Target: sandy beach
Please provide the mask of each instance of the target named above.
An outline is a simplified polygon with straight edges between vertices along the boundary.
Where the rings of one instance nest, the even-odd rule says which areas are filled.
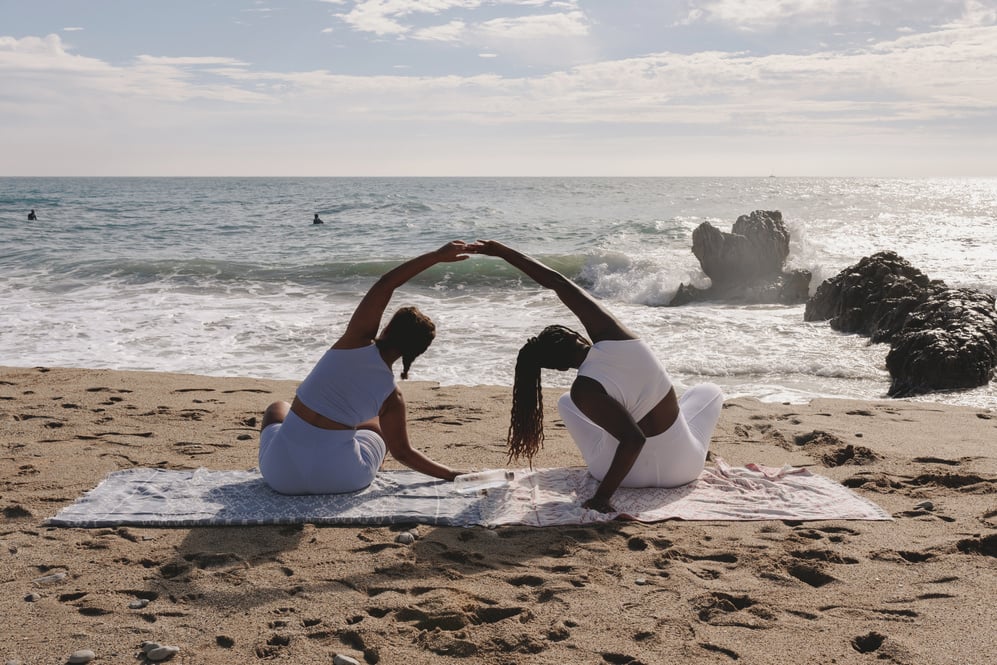
[[[91,650],[99,663],[135,663],[144,640],[180,647],[172,661],[186,664],[274,662],[330,664],[337,653],[364,663],[557,663],[632,665],[664,663],[812,663],[985,664],[997,653],[997,411],[900,401],[817,400],[807,405],[770,404],[744,398],[727,402],[711,450],[730,464],[801,465],[844,484],[889,512],[895,521],[610,523],[596,526],[475,528],[399,527],[53,528],[43,523],[114,471],[133,467],[247,469],[256,465],[259,414],[269,401],[292,398],[296,382],[123,371],[0,367],[0,510],[0,662],[62,664],[77,650]],[[423,382],[404,382],[412,440],[431,456],[462,468],[502,467],[510,390],[503,387],[445,387]],[[538,466],[581,466],[581,459],[553,410],[558,390],[548,389],[547,442]],[[412,545],[394,542],[403,528],[419,536]]]

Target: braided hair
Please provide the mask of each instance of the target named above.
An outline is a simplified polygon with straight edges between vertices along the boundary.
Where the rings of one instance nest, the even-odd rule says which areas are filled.
[[[541,368],[550,368],[564,370],[571,366],[579,341],[590,343],[583,336],[565,326],[553,325],[547,327],[538,335],[529,339],[520,350],[516,362],[510,427],[508,433],[509,461],[524,457],[532,463],[532,459],[541,448],[544,440],[543,423],[543,402],[541,380]]]
[[[409,370],[414,359],[425,352],[435,337],[436,328],[434,322],[417,308],[413,306],[406,306],[396,311],[375,342],[378,348],[382,350],[387,347],[400,350],[403,366],[401,376],[403,380],[408,378]]]

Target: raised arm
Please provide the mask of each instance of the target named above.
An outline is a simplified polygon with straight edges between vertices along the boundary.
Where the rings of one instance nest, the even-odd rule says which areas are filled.
[[[420,273],[438,263],[460,261],[468,258],[469,246],[462,241],[452,241],[438,249],[408,260],[381,276],[365,295],[355,310],[344,333],[334,346],[338,348],[355,348],[369,344],[377,335],[381,320],[395,290]]]
[[[593,342],[605,340],[633,339],[637,337],[583,289],[559,272],[520,252],[496,241],[479,241],[474,247],[477,253],[501,258],[525,274],[541,286],[553,290],[566,307],[572,311],[584,327]]]

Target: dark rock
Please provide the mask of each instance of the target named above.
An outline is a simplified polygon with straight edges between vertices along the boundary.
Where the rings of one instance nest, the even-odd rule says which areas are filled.
[[[806,302],[809,292],[810,272],[804,270],[782,271],[789,252],[789,233],[782,220],[781,212],[756,210],[749,215],[742,215],[735,222],[730,233],[721,231],[706,221],[693,231],[693,252],[707,276],[712,280],[709,289],[699,289],[682,283],[669,305],[674,306],[705,300],[720,300],[772,304],[776,303],[791,304]]]
[[[828,320],[832,328],[841,332],[862,334],[873,338],[874,342],[888,342],[900,327],[908,314],[934,292],[943,288],[940,283],[931,281],[927,276],[894,252],[880,252],[860,260],[856,265],[845,269],[834,277],[823,282],[807,302],[804,314],[804,321]]]
[[[967,289],[947,289],[932,295],[908,315],[902,328],[894,337],[886,363],[892,379],[889,396],[900,397],[932,391],[973,388],[988,383],[997,364],[997,313],[994,296]]]
[[[821,284],[807,303],[804,315],[806,321],[828,320],[834,330],[870,336],[872,342],[892,344],[885,362],[891,376],[890,396],[900,397],[940,390],[965,389],[987,384],[997,366],[997,313],[994,296],[970,289],[949,289],[940,281],[933,281],[894,252],[881,252],[865,258]]]

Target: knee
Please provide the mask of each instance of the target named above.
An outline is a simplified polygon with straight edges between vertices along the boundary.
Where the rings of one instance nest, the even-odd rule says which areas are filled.
[[[277,401],[270,404],[264,412],[261,424],[261,430],[274,423],[280,423],[284,421],[290,409],[290,404],[284,401]]]

